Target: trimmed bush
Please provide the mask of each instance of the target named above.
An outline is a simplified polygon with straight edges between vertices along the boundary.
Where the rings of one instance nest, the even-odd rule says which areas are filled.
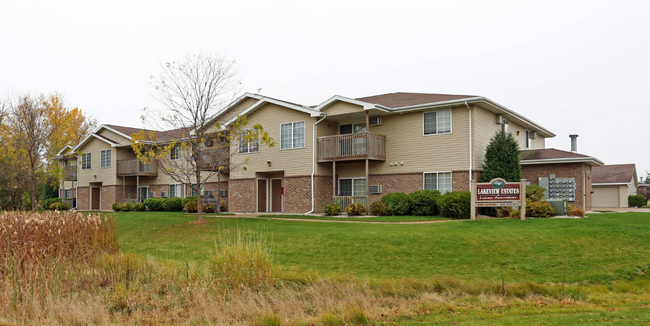
[[[208,213],[215,213],[216,211],[216,205],[214,204],[203,204],[203,212]]]
[[[145,209],[145,205],[142,203],[136,203],[132,205],[133,211],[144,211]]]
[[[144,200],[144,205],[151,211],[163,211],[164,209],[162,205],[162,202],[163,198],[149,198]]]
[[[357,216],[365,214],[366,210],[366,208],[361,204],[355,203],[351,203],[351,204],[347,206],[345,210],[348,216]]]
[[[50,207],[54,210],[58,210],[62,211],[65,210],[69,210],[70,208],[68,204],[64,203],[52,203]]]
[[[43,206],[46,209],[52,209],[51,206],[54,203],[62,203],[62,199],[60,198],[49,198],[44,201]]]
[[[196,213],[198,210],[198,205],[196,201],[190,201],[185,204],[184,209],[187,213]]]
[[[585,217],[585,214],[583,209],[582,208],[578,208],[576,209],[572,209],[568,211],[567,215],[570,216],[574,216]]]
[[[406,194],[399,192],[395,193],[390,193],[382,196],[381,201],[387,205],[389,213],[393,215],[406,215],[410,213],[411,209],[409,198]]]
[[[167,198],[163,199],[162,204],[162,206],[165,211],[181,211],[183,210],[182,199],[177,197],[173,197],[171,198]]]
[[[337,203],[332,203],[324,205],[324,211],[325,215],[331,216],[338,215],[342,210],[341,206]]]
[[[449,192],[441,196],[439,204],[440,208],[440,212],[442,216],[447,217],[459,219],[466,219],[470,218],[471,210],[471,199],[470,192],[464,191],[460,191],[458,192]]]
[[[182,203],[183,207],[188,203],[191,201],[195,201],[196,202],[198,201],[197,196],[189,196],[182,199]]]
[[[526,205],[526,217],[536,217],[543,218],[550,217],[556,215],[556,213],[552,206],[548,202],[540,201],[536,201]]]
[[[112,205],[112,209],[115,211],[121,211],[121,203],[113,203]]]
[[[544,193],[546,189],[536,184],[531,184],[526,187],[526,198],[533,202],[537,201],[541,201],[545,199]]]
[[[370,205],[369,210],[372,215],[379,216],[384,216],[389,214],[388,207],[389,206],[385,203],[379,200],[377,200]]]
[[[438,203],[442,195],[438,190],[430,191],[432,190],[422,190],[413,192],[408,195],[409,200],[411,209],[411,214],[419,216],[430,216],[439,214],[439,207]]]
[[[641,207],[646,206],[647,201],[644,195],[630,195],[628,198],[628,206],[633,207]]]
[[[128,203],[122,203],[121,206],[121,210],[125,212],[128,212],[133,210],[133,205],[131,203],[127,202]]]

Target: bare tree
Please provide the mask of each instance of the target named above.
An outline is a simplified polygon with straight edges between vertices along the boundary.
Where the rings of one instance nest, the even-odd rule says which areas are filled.
[[[238,130],[246,124],[246,117],[239,117],[227,128],[222,128],[214,118],[219,113],[226,109],[238,92],[239,83],[233,61],[226,60],[223,56],[198,54],[186,56],[182,61],[162,64],[160,76],[151,76],[151,85],[155,88],[154,96],[164,107],[160,110],[144,109],[143,121],[157,130],[168,130],[164,132],[133,135],[134,149],[139,159],[145,163],[158,163],[162,172],[178,183],[189,184],[197,194],[198,221],[203,221],[202,195],[201,190],[207,180],[215,176],[220,180],[220,175],[225,168],[234,168],[229,166],[230,150],[230,142],[242,140],[247,143],[260,142],[272,146],[272,140],[261,126],[257,125],[243,133]]]

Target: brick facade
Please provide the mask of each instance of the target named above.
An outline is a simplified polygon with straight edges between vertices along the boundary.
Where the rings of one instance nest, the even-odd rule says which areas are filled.
[[[78,187],[77,192],[78,190],[77,204],[78,210],[89,210],[90,208],[90,201],[89,203],[90,195],[90,191],[89,187]]]
[[[283,204],[284,213],[304,213],[311,210],[311,176],[299,176],[297,177],[284,177],[283,180],[284,189]],[[316,202],[314,206],[318,206]]]
[[[255,179],[231,179],[229,182],[229,192],[228,197],[229,211],[236,212],[242,212],[251,213],[257,211],[255,205],[256,202]]]
[[[117,193],[117,187],[120,187],[120,195],[122,191],[122,187],[113,185],[114,186],[102,186],[101,189],[101,202],[100,209],[103,210],[112,210],[112,204],[115,203],[118,197],[116,197]],[[121,197],[120,200],[121,202]]]
[[[576,182],[576,202],[568,202],[576,208],[581,208],[586,207],[584,211],[590,211],[592,202],[592,171],[591,166],[585,163],[559,163],[555,164],[544,164],[522,165],[522,178],[532,183],[539,184],[539,177],[547,177],[551,174],[556,174],[556,178],[575,178]],[[583,202],[586,195],[586,203]],[[582,190],[586,188],[586,192]]]

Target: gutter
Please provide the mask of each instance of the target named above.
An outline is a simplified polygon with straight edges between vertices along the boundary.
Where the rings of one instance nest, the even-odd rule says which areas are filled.
[[[472,190],[472,183],[473,175],[472,177],[473,163],[473,154],[472,149],[473,151],[472,136],[472,110],[467,101],[465,101],[465,106],[468,108],[469,112],[469,175],[468,179],[469,181],[469,185],[470,193]]]
[[[543,164],[566,163],[586,163],[590,165],[597,166],[601,166],[605,164],[598,159],[594,157],[580,157],[578,158],[561,158],[549,159],[527,160],[520,160],[520,165]]]
[[[306,215],[312,213],[315,209],[314,183],[314,179],[316,163],[316,125],[323,121],[326,117],[327,115],[328,114],[324,113],[323,117],[315,123],[314,124],[312,128],[313,142],[313,147],[312,149],[313,153],[312,157],[313,161],[312,162],[311,185],[311,209],[310,211],[303,214],[304,215]]]

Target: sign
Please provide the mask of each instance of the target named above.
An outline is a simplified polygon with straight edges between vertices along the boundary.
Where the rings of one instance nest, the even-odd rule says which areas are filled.
[[[504,179],[496,178],[487,183],[478,183],[472,180],[471,209],[471,219],[476,220],[476,207],[496,207],[519,206],[521,214],[521,219],[525,221],[525,193],[526,181],[522,179],[521,182],[506,182]]]

